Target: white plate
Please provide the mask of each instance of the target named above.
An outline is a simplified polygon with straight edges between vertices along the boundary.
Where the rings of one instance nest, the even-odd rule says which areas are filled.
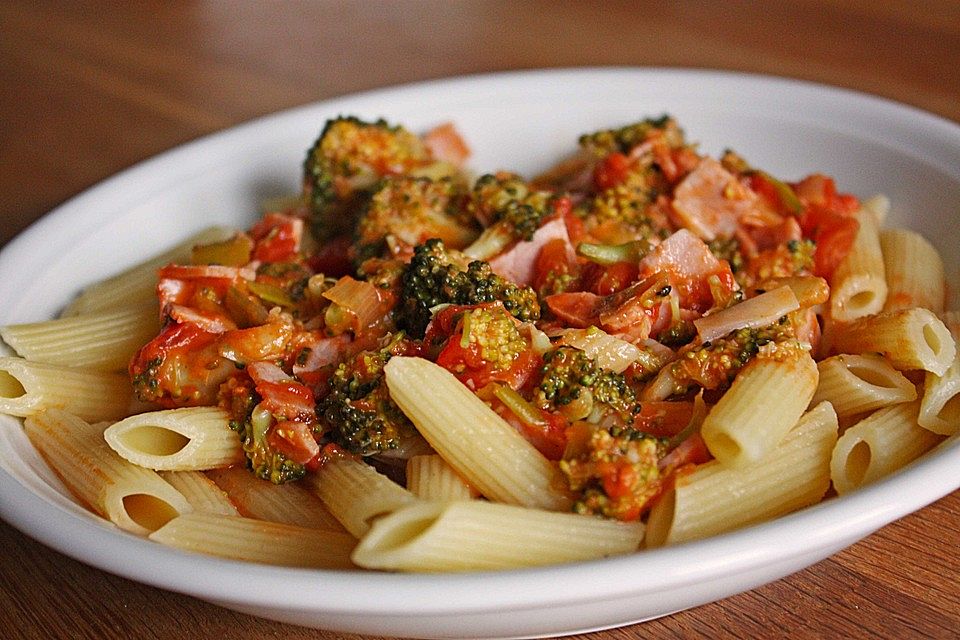
[[[350,96],[280,113],[189,144],[134,167],[71,200],[27,230],[0,253],[0,324],[49,318],[83,285],[108,275],[211,223],[250,224],[262,198],[297,189],[301,159],[327,118],[341,114],[381,117],[421,130],[451,119],[473,147],[472,166],[480,170],[513,169],[530,175],[572,149],[578,134],[671,112],[703,151],[716,155],[729,146],[777,176],[793,180],[816,171],[835,176],[841,189],[866,197],[882,191],[894,201],[889,220],[921,230],[945,252],[950,276],[957,274],[960,200],[960,126],[916,110],[864,95],[794,81],[715,72],[644,69],[583,69],[512,73],[433,82]],[[955,437],[902,472],[850,496],[829,501],[776,521],[703,541],[620,558],[532,570],[462,575],[406,575],[283,569],[188,555],[123,533],[77,506],[36,456],[14,419],[3,417],[0,434],[0,515],[30,536],[74,558],[122,576],[268,618],[327,629],[394,636],[477,637],[556,635],[628,624],[708,602],[772,581],[820,560],[886,524],[949,493],[959,486],[960,443]]]

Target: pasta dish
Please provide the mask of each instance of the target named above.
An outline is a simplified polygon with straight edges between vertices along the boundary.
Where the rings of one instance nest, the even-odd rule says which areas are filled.
[[[0,358],[0,412],[21,417],[31,443],[81,503],[125,531],[182,549],[261,563],[322,568],[436,572],[502,569],[586,560],[698,539],[771,519],[856,489],[898,470],[960,429],[960,366],[955,343],[960,317],[946,308],[942,257],[921,234],[885,225],[888,199],[844,194],[829,176],[816,173],[794,180],[772,175],[731,149],[716,157],[700,153],[675,120],[667,115],[585,134],[570,143],[571,153],[538,177],[503,170],[474,175],[468,143],[450,123],[417,133],[394,123],[343,116],[328,120],[305,155],[301,193],[265,204],[262,216],[248,229],[209,228],[142,264],[86,289],[54,320],[3,326],[0,335],[17,355]]]

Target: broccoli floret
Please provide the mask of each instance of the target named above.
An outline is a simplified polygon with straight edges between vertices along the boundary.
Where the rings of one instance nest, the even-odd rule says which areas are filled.
[[[559,464],[577,498],[573,506],[575,512],[629,521],[637,520],[646,511],[648,504],[660,491],[658,462],[665,452],[664,442],[631,428],[596,428],[575,447],[575,452],[561,460]]]
[[[474,216],[486,227],[483,233],[464,253],[477,259],[487,259],[499,253],[512,243],[519,240],[530,240],[542,221],[552,210],[555,197],[551,192],[532,190],[519,176],[504,173],[495,175],[487,174],[477,180],[472,191],[469,207]]]
[[[355,117],[339,117],[328,121],[304,160],[304,194],[312,216],[312,231],[317,239],[323,241],[351,231],[364,196],[383,176],[407,174],[430,163],[430,152],[419,137],[400,126],[390,126],[383,120],[365,122]]]
[[[474,348],[481,359],[492,365],[495,370],[508,369],[520,354],[528,348],[528,343],[520,332],[517,322],[500,303],[465,310],[461,322],[462,331],[460,344],[465,348]]]
[[[517,285],[493,272],[488,263],[476,260],[463,267],[464,258],[455,252],[447,250],[440,239],[431,239],[415,248],[414,254],[401,279],[401,301],[396,310],[397,326],[413,337],[422,338],[431,317],[431,308],[441,304],[471,305],[499,301],[510,314],[522,321],[534,321],[539,318],[540,309],[536,294],[531,288]]]
[[[361,214],[354,233],[354,261],[358,266],[368,259],[389,255],[388,244],[414,246],[430,238],[440,238],[450,247],[461,249],[476,238],[479,231],[465,207],[466,194],[462,192],[457,182],[448,177],[437,180],[397,175],[380,181]]]
[[[604,370],[584,351],[568,346],[560,346],[544,354],[541,380],[534,392],[533,402],[544,410],[561,412],[570,420],[599,418],[612,412],[633,413],[638,407],[634,390],[629,385],[624,375]]]
[[[306,470],[304,466],[288,458],[270,445],[267,436],[274,420],[268,411],[257,407],[260,400],[254,389],[251,381],[238,378],[231,378],[221,391],[221,402],[226,405],[230,416],[229,427],[238,433],[246,459],[246,465],[258,478],[278,484],[299,480],[305,475]]]
[[[403,338],[397,338],[382,350],[361,352],[338,366],[329,382],[329,393],[318,405],[317,412],[330,428],[326,436],[351,453],[367,456],[398,448],[401,442],[415,434],[415,427],[391,399],[386,385],[383,368]]]
[[[611,153],[618,153],[629,154],[634,148],[647,140],[654,131],[659,130],[671,147],[678,147],[684,144],[683,132],[669,115],[665,114],[658,118],[650,118],[615,129],[604,130],[582,135],[579,140],[581,147],[599,157],[605,156]]]
[[[736,330],[725,336],[709,342],[692,344],[680,350],[678,359],[669,365],[673,378],[681,389],[694,385],[713,390],[727,386],[734,378],[743,366],[763,351],[771,356],[781,357],[802,350],[793,325],[784,317],[781,322],[757,328],[745,328]]]

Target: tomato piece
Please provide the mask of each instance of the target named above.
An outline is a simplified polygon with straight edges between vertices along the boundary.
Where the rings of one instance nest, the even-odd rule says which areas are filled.
[[[813,241],[816,246],[814,254],[814,274],[829,279],[840,262],[849,254],[859,230],[859,223],[854,217],[819,206],[813,205],[806,209],[800,220],[801,227],[805,237]]]
[[[354,271],[350,255],[352,244],[352,239],[350,235],[341,235],[323,244],[317,252],[308,259],[308,266],[314,271],[335,278],[351,275]]]
[[[621,291],[626,288],[638,278],[639,268],[637,264],[632,262],[619,262],[606,266],[590,263],[591,267],[588,271],[588,276],[584,278],[583,289],[602,296],[609,295]]]
[[[594,169],[593,175],[594,185],[600,191],[613,188],[625,181],[632,164],[630,159],[623,153],[615,152],[610,154],[598,163]]]
[[[576,267],[569,259],[568,242],[561,238],[554,238],[546,243],[541,249],[537,257],[534,268],[534,276],[533,285],[535,290],[540,291],[549,285],[551,281],[555,281],[558,276],[562,277],[572,274]]]
[[[703,464],[713,459],[702,437],[699,432],[690,436],[659,461],[658,466],[662,476],[672,474],[678,470],[689,465]]]
[[[251,228],[249,233],[255,242],[251,259],[266,262],[275,262],[290,261],[296,259],[299,251],[303,228],[303,219],[296,217],[278,213],[270,213],[266,215]]]
[[[454,374],[462,383],[474,390],[482,388],[491,382],[502,382],[514,389],[523,387],[542,363],[541,358],[530,349],[521,352],[511,363],[510,367],[498,369],[491,363],[483,359],[474,343],[465,348],[461,345],[460,334],[453,334],[436,359],[436,363]]]
[[[650,401],[641,403],[641,410],[634,418],[633,427],[640,431],[659,438],[672,437],[679,433],[689,424],[694,412],[694,402],[687,402]]]

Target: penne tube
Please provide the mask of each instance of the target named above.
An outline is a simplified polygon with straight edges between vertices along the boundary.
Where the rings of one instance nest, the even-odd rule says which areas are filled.
[[[196,471],[160,471],[159,475],[182,494],[190,505],[195,513],[203,513],[219,515],[240,515],[236,507],[227,494],[203,473]]]
[[[954,339],[942,321],[929,310],[916,308],[895,311],[866,317],[847,323],[834,325],[830,334],[832,351],[839,353],[860,354],[874,352],[883,355],[899,370],[923,370],[942,375],[954,360],[956,349]]]
[[[829,402],[819,404],[805,414],[790,431],[761,462],[742,468],[730,469],[717,460],[699,465],[690,472],[678,474],[674,486],[662,495],[652,509],[647,524],[645,547],[656,547],[703,538],[771,519],[816,503],[823,498],[830,486],[830,456],[837,439],[837,418]]]
[[[346,569],[355,568],[349,557],[357,541],[347,534],[239,517],[194,513],[174,518],[149,536],[153,541],[183,550],[256,563],[295,567],[334,569]]]
[[[704,420],[701,434],[711,454],[726,467],[739,468],[754,464],[763,459],[795,424],[808,406],[817,386],[818,374],[816,362],[804,351],[799,355],[782,360],[758,357],[751,361],[740,371],[729,389],[711,409]]]
[[[189,264],[192,248],[196,245],[224,240],[233,234],[233,230],[222,227],[209,227],[188,238],[162,254],[156,256],[117,275],[87,287],[63,311],[60,317],[83,315],[132,306],[149,306],[156,309],[156,286],[158,281],[157,270],[171,263]]]
[[[744,328],[756,328],[772,324],[785,315],[800,308],[798,300],[789,286],[782,286],[774,290],[769,291],[709,315],[694,320],[694,325],[702,342],[708,342],[728,334],[733,331]]]
[[[324,461],[316,473],[308,475],[305,479],[307,485],[323,502],[327,508],[349,533],[358,538],[362,537],[369,529],[373,520],[391,512],[404,505],[417,500],[416,496],[367,464],[349,457],[339,458],[335,457]]]
[[[888,295],[883,311],[920,307],[936,312],[943,312],[946,293],[946,286],[944,266],[941,256],[931,243],[918,233],[904,229],[886,229],[880,232],[880,241],[884,259],[888,290]]]
[[[31,361],[82,369],[93,369],[101,371],[125,371],[131,359],[138,349],[157,334],[159,326],[155,309],[147,307],[131,307],[119,310],[32,323],[8,325],[0,328],[0,336],[19,356]]]
[[[826,401],[831,403],[840,418],[844,418],[890,405],[914,400],[917,396],[916,387],[883,357],[875,354],[858,355],[837,355],[818,362],[819,382],[810,406]]]
[[[23,417],[48,409],[60,409],[78,416],[87,421],[113,420],[129,415],[136,407],[129,379],[121,374],[76,369],[30,361],[15,357],[0,357],[0,413]]]
[[[425,359],[409,357],[393,357],[385,367],[386,381],[391,397],[436,451],[468,482],[490,500],[516,505],[553,510],[569,509],[572,501],[563,488],[565,484],[560,470],[448,371]]]
[[[830,466],[834,489],[840,494],[848,493],[901,469],[941,441],[943,437],[917,425],[919,402],[911,402],[881,409],[847,429],[837,443],[832,455]]]
[[[884,262],[879,239],[879,228],[875,215],[862,209],[857,214],[859,228],[850,251],[837,267],[830,281],[831,290],[830,313],[835,320],[846,322],[880,312],[883,308],[887,295],[887,287]]]
[[[631,553],[639,547],[644,527],[640,522],[626,523],[570,513],[560,513],[476,500],[443,502],[418,502],[404,507],[377,521],[353,552],[353,561],[364,568],[422,572],[494,570],[571,562]]]
[[[941,376],[927,371],[925,375],[922,398],[917,422],[923,427],[935,433],[943,435],[952,435],[960,431],[960,349],[947,370]],[[954,339],[960,332],[960,322],[956,312],[947,312],[942,316]]]
[[[883,227],[890,210],[891,203],[888,197],[883,194],[877,194],[866,199],[861,202],[861,209],[872,214],[878,227]]]
[[[299,484],[287,483],[279,485],[257,478],[251,471],[240,465],[208,471],[205,475],[228,495],[237,506],[241,515],[261,520],[291,524],[303,527],[322,529],[333,531],[345,531],[341,525],[314,493]]]
[[[188,407],[148,412],[129,417],[110,426],[104,433],[105,440],[120,456],[137,465],[156,470],[204,470],[232,465],[243,461],[245,457],[239,437],[229,426],[229,416],[225,410],[215,407]]]
[[[27,436],[50,466],[73,493],[93,510],[124,530],[141,535],[147,535],[173,518],[192,511],[192,507],[184,496],[155,472],[132,464],[119,457],[103,440],[103,424],[92,425],[71,414],[56,410],[49,410],[27,417],[24,424]]]
[[[467,500],[477,498],[480,494],[472,487],[437,454],[414,456],[407,461],[406,470],[407,489],[418,497],[424,500]]]

